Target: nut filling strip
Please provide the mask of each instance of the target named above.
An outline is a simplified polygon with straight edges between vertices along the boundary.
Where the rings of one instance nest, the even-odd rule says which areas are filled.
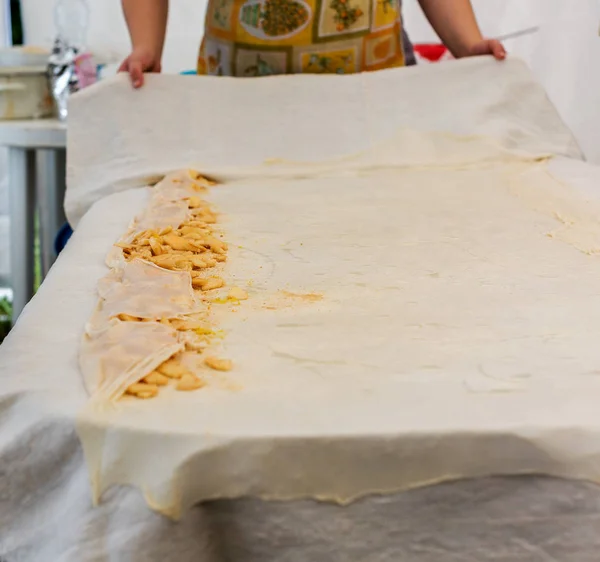
[[[199,390],[207,384],[203,373],[233,369],[232,361],[216,354],[222,334],[211,318],[212,303],[233,299],[238,302],[248,298],[247,292],[237,286],[227,290],[223,276],[229,248],[219,227],[217,213],[203,197],[216,183],[191,170],[170,173],[154,187],[148,205],[107,255],[106,262],[111,271],[97,283],[99,302],[86,326],[80,347],[79,362],[86,389],[93,402],[109,404],[125,399],[150,399],[158,396],[163,388],[170,387],[183,392]]]

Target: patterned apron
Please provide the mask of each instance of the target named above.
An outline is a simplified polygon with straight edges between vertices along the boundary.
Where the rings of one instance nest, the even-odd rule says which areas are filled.
[[[400,0],[209,0],[206,16],[205,31],[198,60],[198,74],[251,77],[296,73],[327,73],[346,74],[402,66],[407,63],[402,38]]]

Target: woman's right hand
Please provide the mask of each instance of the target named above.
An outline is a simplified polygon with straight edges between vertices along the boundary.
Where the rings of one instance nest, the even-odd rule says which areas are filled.
[[[129,74],[133,87],[137,89],[143,86],[144,82],[144,72],[159,73],[161,70],[161,65],[160,58],[154,55],[149,49],[138,48],[133,50],[131,54],[125,59],[119,68],[119,72],[126,72]]]

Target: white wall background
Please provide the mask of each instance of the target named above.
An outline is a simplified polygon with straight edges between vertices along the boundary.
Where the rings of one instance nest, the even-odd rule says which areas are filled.
[[[600,23],[600,2],[596,0],[472,0],[485,35],[493,36],[505,34],[535,25],[541,25],[541,31],[533,36],[507,41],[506,45],[510,52],[523,58],[528,62],[546,89],[565,120],[574,131],[582,147],[590,160],[600,163],[600,39],[597,34]],[[177,72],[195,67],[196,53],[202,32],[206,0],[171,0],[171,14],[164,62],[165,72]],[[92,23],[89,35],[89,44],[95,52],[108,62],[119,60],[128,52],[129,43],[118,0],[88,0],[92,10]],[[49,45],[53,37],[53,0],[22,0],[27,41],[34,44]],[[435,36],[421,14],[416,0],[404,0],[406,26],[414,41],[432,41]]]
[[[7,151],[4,149],[0,149],[0,290],[6,282],[9,270],[9,246],[8,233],[9,229],[8,208],[8,188],[7,165]],[[6,14],[4,0],[0,0],[0,47],[7,46],[6,25],[8,22],[4,19]]]

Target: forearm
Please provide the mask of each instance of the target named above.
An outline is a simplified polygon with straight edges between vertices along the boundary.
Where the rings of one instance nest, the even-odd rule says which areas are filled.
[[[479,28],[470,0],[418,0],[427,18],[436,32],[454,56],[459,57],[466,56],[473,45],[482,41],[483,37]]]
[[[122,0],[123,10],[129,31],[133,49],[143,49],[148,51],[160,61],[162,54],[165,38],[168,14],[169,0]]]

